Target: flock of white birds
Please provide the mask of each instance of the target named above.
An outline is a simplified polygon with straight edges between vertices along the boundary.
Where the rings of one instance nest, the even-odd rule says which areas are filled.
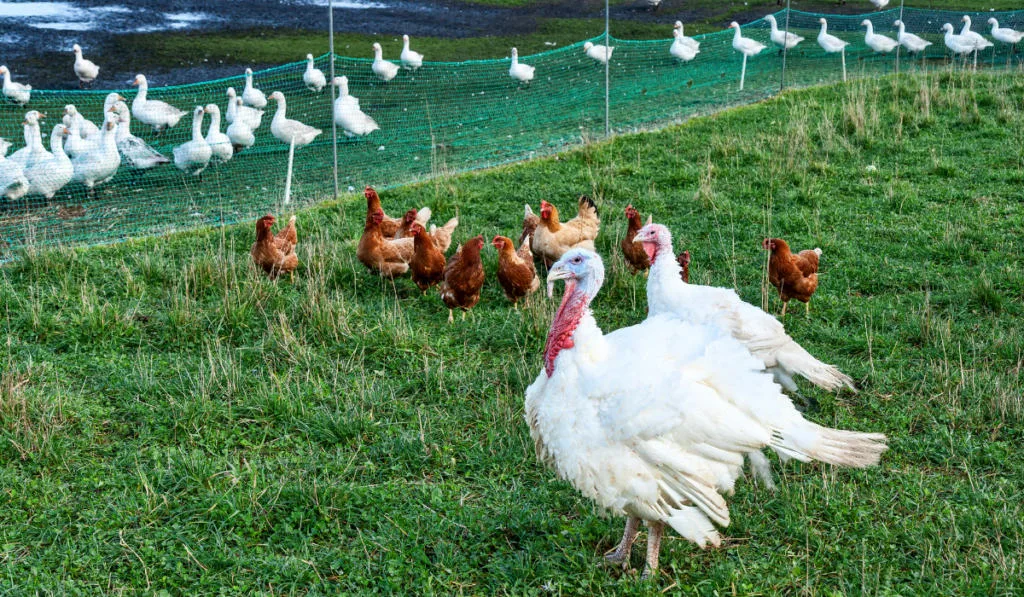
[[[35,109],[26,112],[23,124],[25,145],[6,158],[11,143],[0,138],[0,195],[12,201],[33,193],[49,199],[70,182],[81,182],[88,190],[113,178],[119,169],[146,170],[172,161],[183,172],[199,176],[209,165],[229,161],[236,152],[253,145],[269,98],[254,85],[252,69],[245,69],[245,86],[240,96],[231,88],[227,88],[226,129],[221,132],[221,110],[215,103],[192,108],[192,138],[173,148],[173,161],[131,132],[132,118],[152,128],[156,135],[177,125],[187,112],[162,101],[149,99],[147,78],[140,73],[132,83],[139,89],[129,108],[125,98],[114,92],[106,97],[101,127],[84,118],[74,105],[66,105],[61,123],[52,128],[49,151],[43,146],[40,121],[46,116]],[[358,98],[350,94],[347,76],[334,77],[331,83],[339,89],[333,105],[333,120],[347,136],[365,136],[380,128],[376,121],[361,109]],[[268,96],[277,106],[270,127],[271,134],[283,143],[300,147],[308,145],[323,131],[286,116],[286,96],[278,90]],[[894,23],[898,30],[896,39],[875,33],[870,19],[860,23],[866,29],[865,44],[876,52],[887,53],[902,45],[910,53],[920,53],[932,43],[908,31],[901,20]],[[370,69],[383,83],[393,80],[402,68],[413,71],[423,66],[424,55],[410,49],[410,37],[405,34],[398,64],[384,59],[381,44],[373,43],[374,58]],[[961,33],[955,34],[950,23],[943,26],[945,44],[955,55],[969,56],[994,44],[971,29],[971,17],[964,15]],[[684,34],[683,24],[676,20],[669,55],[682,62],[692,61],[700,51],[700,42]],[[31,101],[32,86],[12,81],[8,67],[0,64],[3,97],[23,107]],[[744,57],[740,86],[742,90],[747,58],[760,54],[768,46],[742,34],[739,24],[733,21],[734,36],[731,46]],[[75,43],[73,69],[80,86],[90,85],[98,76],[101,68],[83,56],[81,47]],[[843,53],[843,76],[846,80],[845,48],[851,43],[828,33],[826,21],[823,17],[817,41],[826,53]],[[779,28],[775,18],[768,14],[771,44],[787,49],[794,49],[804,38]],[[307,89],[318,93],[328,85],[324,73],[315,66],[313,55],[306,55],[307,66],[301,80]],[[536,67],[519,62],[517,48],[511,48],[510,78],[523,84],[535,78]],[[992,39],[1012,46],[1024,39],[1024,33],[1000,26],[995,18],[989,18]],[[587,42],[583,47],[585,55],[605,65],[611,60],[615,47]],[[203,135],[204,116],[210,115],[210,124]]]

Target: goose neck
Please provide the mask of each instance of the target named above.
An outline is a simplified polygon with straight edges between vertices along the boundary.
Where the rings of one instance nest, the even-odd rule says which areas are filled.
[[[192,140],[202,140],[202,129],[203,113],[196,113],[194,116],[192,126]]]

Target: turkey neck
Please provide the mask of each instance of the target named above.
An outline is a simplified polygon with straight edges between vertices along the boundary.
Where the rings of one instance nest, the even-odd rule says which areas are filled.
[[[570,349],[575,346],[573,337],[583,318],[587,313],[592,296],[574,280],[567,280],[563,299],[551,325],[546,342],[544,356],[545,370],[549,378],[554,374],[556,356],[564,349]]]
[[[643,243],[651,264],[651,278],[656,274],[668,278],[680,279],[680,273],[681,269],[679,264],[672,252],[672,247],[670,243],[661,242],[654,246],[654,254],[649,253],[649,247],[651,243]]]

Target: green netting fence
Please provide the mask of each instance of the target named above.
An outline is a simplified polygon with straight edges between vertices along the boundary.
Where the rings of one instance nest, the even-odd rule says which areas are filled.
[[[521,85],[508,76],[509,59],[427,63],[416,72],[401,71],[394,80],[384,84],[371,72],[371,59],[336,57],[336,74],[348,76],[350,93],[360,99],[361,109],[377,121],[381,129],[359,139],[338,135],[338,173],[341,193],[360,190],[366,184],[386,187],[423,180],[442,173],[460,172],[553,153],[605,136],[605,67],[585,55],[581,43],[520,59],[537,68],[534,81]],[[50,200],[30,195],[14,201],[0,199],[0,261],[23,247],[58,244],[96,244],[199,227],[247,221],[268,212],[292,211],[334,197],[331,93],[307,91],[302,82],[305,61],[255,73],[255,84],[267,93],[280,89],[287,97],[288,116],[324,130],[313,144],[296,150],[291,204],[282,206],[288,147],[270,134],[274,103],[269,104],[255,144],[225,163],[208,168],[200,178],[183,173],[170,164],[139,173],[122,167],[114,178],[90,193],[79,183],[69,183]],[[692,62],[680,63],[668,55],[672,39],[649,41],[611,40],[615,47],[610,66],[610,124],[614,133],[651,129],[696,115],[762,99],[781,91],[784,59],[768,39],[769,24],[761,19],[743,26],[743,34],[770,46],[748,61],[744,91],[739,90],[741,57],[732,47],[732,30],[699,36],[700,52]],[[921,56],[877,54],[865,45],[861,21],[870,18],[877,32],[895,38],[894,20],[900,17],[900,8],[863,15],[826,15],[789,11],[788,29],[807,39],[785,55],[785,86],[794,87],[841,81],[840,55],[826,53],[815,43],[821,16],[828,20],[829,32],[850,42],[845,55],[850,78],[961,67],[944,47],[941,28],[947,21],[959,29],[963,13],[906,9],[901,16],[908,30],[934,42]],[[0,105],[0,136],[14,141],[12,152],[21,146],[25,110],[32,109],[48,114],[41,128],[45,136],[62,115],[65,104],[74,104],[85,117],[99,124],[106,91],[36,91],[27,108],[8,103]],[[151,81],[149,95],[189,112],[193,106],[216,103],[225,111],[228,86],[241,92],[245,81],[240,77],[173,87],[159,87],[159,80]],[[176,126],[159,136],[133,119],[131,131],[171,158],[173,147],[191,138],[190,113]],[[998,42],[978,57],[978,69],[1022,69],[1024,52]],[[975,30],[988,36],[988,18],[997,17],[1001,26],[1024,29],[1024,11],[1007,12],[970,12]],[[316,58],[317,67],[329,74],[329,55]],[[781,27],[787,26],[786,10],[774,14]],[[135,91],[120,90],[130,103]]]

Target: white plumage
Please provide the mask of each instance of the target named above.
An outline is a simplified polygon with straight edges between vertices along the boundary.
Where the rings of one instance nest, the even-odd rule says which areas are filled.
[[[804,38],[789,32],[780,30],[774,16],[769,14],[763,18],[769,23],[771,28],[770,37],[771,41],[777,46],[781,48],[791,49],[804,40]]]
[[[6,65],[0,65],[0,72],[3,76],[3,84],[2,89],[4,96],[15,103],[23,106],[30,101],[32,85],[17,83],[12,81],[10,71]]]
[[[518,49],[513,47],[511,50],[511,63],[509,71],[509,76],[517,81],[529,83],[535,77],[535,67],[530,65],[520,63],[518,57]]]
[[[243,101],[237,97],[234,87],[229,87],[226,92],[228,97],[228,106],[225,115],[225,119],[230,124],[234,124],[237,120],[254,131],[260,127],[262,122],[263,110],[245,106]]]
[[[74,72],[76,76],[80,81],[80,85],[92,83],[98,76],[100,69],[95,63],[83,57],[81,47],[77,44],[73,44],[73,50],[75,57],[75,61],[73,67]]]
[[[269,97],[277,102],[277,108],[271,124],[271,131],[274,136],[285,144],[290,144],[294,140],[295,147],[299,148],[312,142],[322,131],[316,128],[286,117],[286,99],[282,92],[276,91]]]
[[[9,200],[17,200],[23,196],[28,192],[30,185],[25,175],[21,165],[6,158],[6,154],[12,144],[5,139],[0,138],[0,195]]]
[[[861,26],[866,27],[865,40],[866,45],[876,52],[881,53],[888,53],[895,49],[899,44],[897,41],[882,35],[874,33],[872,21],[866,19],[861,22]]]
[[[399,70],[398,65],[383,59],[382,48],[380,44],[376,42],[373,45],[374,55],[374,59],[371,66],[372,70],[382,81],[387,82],[393,79],[397,74]]]
[[[138,74],[132,84],[139,87],[138,93],[132,102],[131,108],[132,116],[137,120],[153,128],[158,133],[165,129],[175,127],[185,114],[185,112],[162,101],[148,99],[148,81],[144,75]]]
[[[306,58],[307,62],[307,66],[303,76],[303,82],[307,89],[316,92],[320,92],[326,85],[326,78],[323,72],[315,67],[314,59],[312,54],[307,54]]]
[[[254,86],[253,79],[253,72],[251,68],[246,68],[245,73],[245,85],[241,97],[245,104],[254,108],[261,109],[265,108],[268,102],[267,98],[263,92]]]
[[[670,48],[670,55],[680,61],[687,62],[694,59],[700,50],[687,43],[683,39],[690,39],[684,37],[681,29],[675,29],[673,32],[674,40]]]
[[[587,56],[598,62],[603,64],[608,62],[615,48],[602,45],[596,45],[589,41],[584,44],[583,49]]]
[[[202,134],[202,123],[205,112],[204,106],[196,106],[193,111],[192,136],[190,140],[175,147],[173,151],[175,166],[182,171],[194,175],[198,175],[206,169],[212,156],[212,150]]]
[[[952,24],[946,23],[942,29],[944,33],[944,42],[947,48],[951,50],[954,54],[961,55],[966,55],[972,53],[975,49],[975,44],[959,35],[955,34]]]
[[[52,154],[45,149],[42,142],[39,119],[45,118],[43,114],[35,110],[29,110],[25,115],[23,123],[25,146],[12,154],[8,159],[18,164],[26,171],[38,161],[45,161],[52,158]]]
[[[906,32],[905,25],[901,20],[896,20],[893,25],[898,27],[897,39],[898,43],[912,53],[917,53],[925,50],[929,46],[933,43],[926,40],[912,33]]]
[[[243,109],[252,109],[244,106],[242,100],[229,94],[229,101],[227,113],[228,117],[229,125],[226,130],[227,135],[234,147],[235,151],[239,151],[245,148],[250,147],[255,143],[255,138],[254,131],[241,116]],[[231,115],[234,113],[239,114],[232,120]]]
[[[763,364],[740,343],[714,326],[685,322],[668,315],[653,315],[641,324],[603,335],[588,307],[602,284],[604,271],[599,255],[583,249],[572,249],[551,268],[547,280],[566,279],[566,291],[547,338],[543,369],[526,391],[524,414],[539,457],[584,495],[612,513],[629,517],[622,543],[608,558],[614,561],[627,561],[639,518],[647,522],[650,530],[646,574],[657,568],[661,536],[665,523],[698,546],[719,545],[722,539],[714,525],[729,526],[730,514],[723,494],[731,493],[741,471],[744,455],[768,447],[802,461],[818,460],[842,466],[866,467],[876,464],[885,448],[885,436],[829,429],[804,419],[763,368]]]
[[[732,47],[746,57],[750,57],[755,56],[765,49],[767,46],[751,38],[742,37],[741,29],[738,23],[734,21],[730,23],[729,28],[735,29],[735,31],[732,43]]]
[[[878,11],[882,9],[889,4],[889,0],[870,0],[871,4],[875,6]]]
[[[677,20],[674,24],[674,32],[678,32],[678,36],[673,35],[680,43],[688,46],[694,50],[699,52],[700,42],[696,41],[694,38],[685,36],[683,23]]]
[[[132,169],[139,170],[149,169],[170,162],[168,158],[142,140],[131,133],[131,113],[124,101],[116,101],[110,111],[117,115],[117,125],[115,137],[117,148],[122,158],[122,163]]]
[[[965,15],[961,18],[964,23],[960,32],[960,36],[966,40],[974,44],[976,50],[981,50],[995,45],[978,33],[971,30],[972,22],[970,16]]]
[[[822,25],[817,38],[818,43],[826,53],[832,53],[843,52],[849,43],[827,32],[827,21],[823,18],[819,18],[819,23]]]
[[[205,112],[211,115],[211,120],[205,140],[211,149],[211,159],[215,162],[224,162],[230,160],[233,156],[233,146],[229,136],[220,131],[221,113],[219,107],[212,103],[205,106]]]
[[[52,132],[50,141],[51,149],[51,157],[46,160],[40,160],[25,170],[25,175],[30,183],[29,194],[39,194],[50,200],[61,189],[73,179],[74,169],[70,159],[63,149],[63,141],[68,129],[62,123],[55,126]]]
[[[659,224],[648,224],[635,235],[635,242],[641,242],[651,258],[652,264],[647,282],[649,315],[672,314],[686,321],[717,324],[741,342],[775,374],[780,383],[791,390],[797,389],[791,377],[798,374],[825,390],[838,390],[845,386],[854,389],[853,381],[834,366],[823,363],[811,355],[787,334],[782,323],[761,309],[744,301],[732,289],[682,283],[680,276],[680,268],[673,254],[671,234],[666,227]]]
[[[360,107],[358,98],[349,94],[347,76],[334,77],[333,84],[339,88],[339,94],[334,103],[333,110],[334,122],[340,127],[347,136],[363,136],[380,129],[375,120],[363,112]]]
[[[108,181],[115,175],[121,163],[121,158],[117,148],[115,132],[116,124],[116,116],[110,113],[105,116],[104,123],[97,144],[86,152],[75,157],[72,162],[74,172],[73,179],[91,189],[95,186]]]
[[[403,67],[410,70],[416,70],[422,66],[424,57],[421,53],[414,51],[410,49],[410,39],[408,35],[403,35],[403,49],[400,54],[400,61]]]
[[[1011,28],[1000,27],[996,18],[989,18],[987,23],[991,25],[991,36],[998,41],[1013,45],[1020,42],[1024,37],[1024,32],[1017,31]]]

